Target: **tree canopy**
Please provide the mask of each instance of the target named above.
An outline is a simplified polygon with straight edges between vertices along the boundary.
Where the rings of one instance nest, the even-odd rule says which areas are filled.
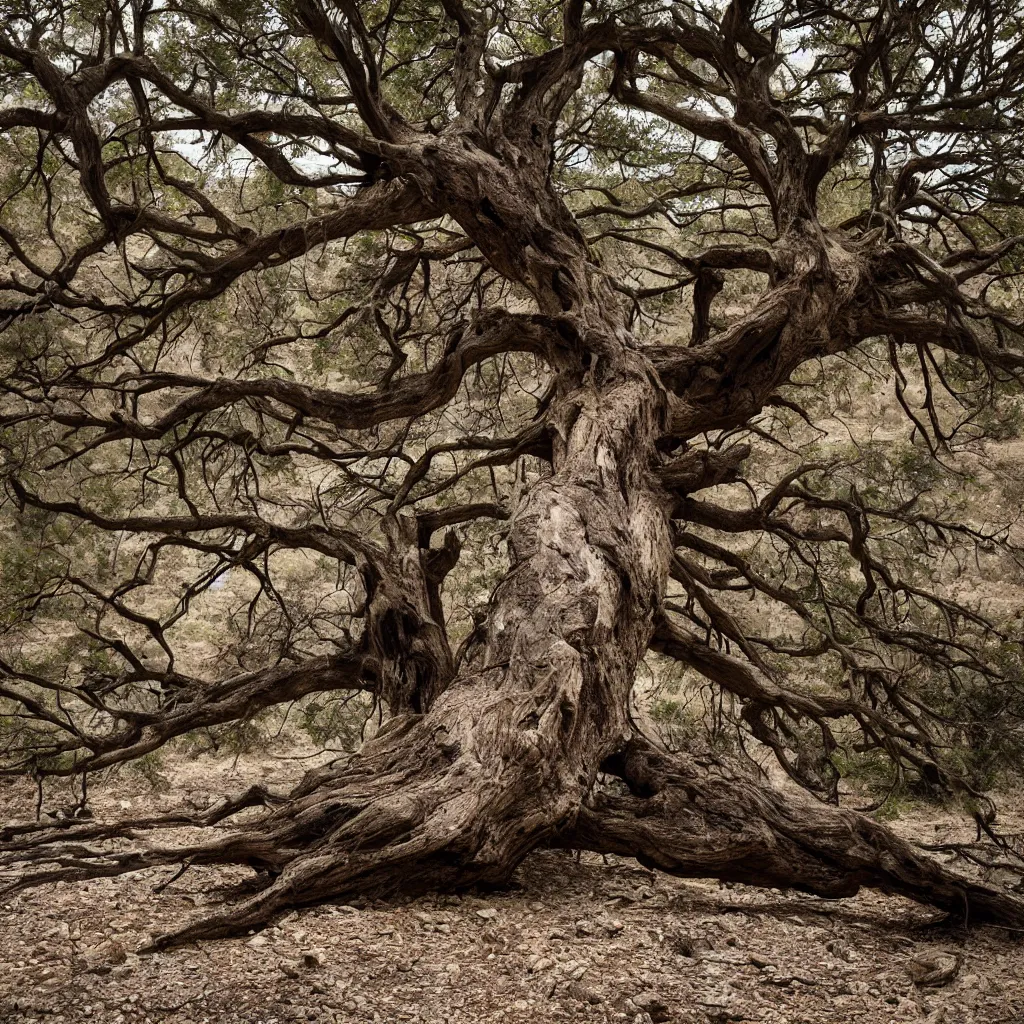
[[[1020,621],[992,598],[992,583],[1020,570],[1019,495],[991,464],[989,440],[1014,436],[1020,419],[1024,234],[1024,10],[1009,0],[677,3],[417,0],[3,0],[0,36],[0,527],[0,755],[5,772],[75,779],[149,754],[175,738],[323,696],[373,705],[380,725],[368,743],[310,773],[291,795],[252,790],[194,818],[24,824],[0,829],[0,890],[172,863],[248,863],[266,874],[259,893],[159,941],[166,943],[260,925],[284,907],[341,895],[500,881],[539,844],[621,853],[662,869],[847,895],[864,883],[1012,926],[1024,921],[1024,901],[997,885],[957,875],[865,814],[837,806],[843,771],[866,758],[891,780],[960,795],[1007,857],[1013,845],[995,829],[982,748],[1020,758],[1023,703]],[[706,721],[660,732],[638,710],[648,665],[708,696]],[[125,849],[114,840],[187,823],[198,830],[192,844]],[[753,767],[760,750],[818,802],[803,801]],[[903,414],[898,428],[878,431],[882,391]],[[265,812],[228,830],[223,822],[254,804]],[[235,603],[209,628],[224,587]]]

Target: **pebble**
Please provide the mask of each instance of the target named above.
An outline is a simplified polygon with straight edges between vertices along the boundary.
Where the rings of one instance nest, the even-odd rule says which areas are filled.
[[[485,908],[476,911],[477,916],[484,920],[492,920],[498,917],[498,911],[494,908]]]
[[[826,942],[825,949],[838,959],[846,961],[850,961],[852,957],[850,949],[844,941],[840,939],[834,939]]]
[[[940,987],[954,979],[959,972],[961,961],[956,955],[942,951],[937,951],[932,953],[926,953],[913,957],[906,965],[907,972],[916,985]]]
[[[582,1003],[586,1003],[592,1005],[597,1005],[603,1002],[603,998],[597,990],[578,981],[576,981],[567,988],[567,994],[572,998]]]
[[[661,1024],[670,1020],[670,1016],[667,1005],[654,991],[646,990],[632,997],[632,1003],[638,1010],[647,1015],[653,1024]]]

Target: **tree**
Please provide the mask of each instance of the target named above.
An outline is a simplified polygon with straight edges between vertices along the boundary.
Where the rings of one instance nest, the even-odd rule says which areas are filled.
[[[949,700],[1018,692],[1020,637],[920,575],[929,557],[996,546],[1013,556],[1012,534],[942,517],[945,494],[881,460],[891,479],[865,487],[846,465],[800,458],[772,482],[768,442],[801,427],[833,358],[888,360],[918,447],[937,465],[1014,390],[1024,367],[1019,314],[1024,47],[1018,6],[1001,0],[697,4],[442,0],[30,1],[3,4],[3,356],[2,446],[8,530],[1,694],[11,712],[4,738],[9,771],[78,777],[147,754],[174,737],[327,691],[372,693],[387,719],[359,752],[313,771],[287,796],[254,789],[199,816],[10,826],[0,832],[8,889],[176,863],[245,863],[266,873],[259,892],[157,940],[158,946],[259,926],[285,907],[341,896],[500,882],[540,844],[623,854],[660,869],[843,896],[866,884],[981,919],[1021,926],[1024,901],[999,886],[958,875],[865,814],[837,807],[837,756],[853,739],[925,783],[982,798],[948,753]],[[765,745],[819,802],[801,800],[754,772],[741,753],[666,748],[635,723],[630,704],[640,662],[653,648],[728,695],[741,735]],[[180,626],[228,571],[254,582],[236,661],[190,668]],[[125,848],[114,840],[187,824],[209,828],[256,804],[261,816],[184,845]],[[310,578],[297,589],[281,583],[301,555]],[[755,599],[765,627],[737,612],[736,596]]]

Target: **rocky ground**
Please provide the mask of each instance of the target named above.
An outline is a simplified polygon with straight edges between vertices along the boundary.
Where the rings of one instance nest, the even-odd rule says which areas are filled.
[[[1024,937],[993,929],[964,930],[924,907],[871,893],[836,903],[795,894],[664,878],[630,863],[543,852],[527,861],[510,891],[424,898],[400,905],[361,903],[296,911],[259,934],[149,955],[135,953],[145,939],[203,908],[214,885],[240,881],[245,873],[195,868],[154,893],[174,873],[171,869],[25,892],[0,903],[0,1023],[16,1024],[282,1024],[286,1022],[546,1022],[763,1022],[769,1024],[920,1021],[954,1024],[1024,1024]],[[166,809],[181,799],[201,805],[252,780],[286,776],[293,766],[208,762],[161,794],[149,791],[150,781],[121,779],[92,795],[97,816],[149,806]],[[34,793],[29,785],[9,784],[0,791],[4,819],[32,817]],[[926,826],[929,833],[947,834],[949,822]],[[926,827],[921,817],[903,824],[918,833]]]

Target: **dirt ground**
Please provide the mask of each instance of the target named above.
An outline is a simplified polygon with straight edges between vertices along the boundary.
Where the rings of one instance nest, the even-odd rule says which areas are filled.
[[[949,925],[938,913],[907,901],[871,893],[835,903],[795,894],[657,876],[633,863],[542,852],[526,861],[509,891],[423,898],[402,905],[367,903],[318,907],[292,913],[259,934],[148,955],[135,953],[147,938],[190,916],[216,898],[210,887],[244,879],[248,872],[194,868],[157,893],[174,872],[168,868],[84,883],[51,885],[0,902],[0,1023],[5,1024],[280,1024],[291,1021],[533,1024],[546,1021],[808,1024],[812,1022],[945,1022],[949,1024],[1024,1024],[1024,938],[1000,930]],[[297,770],[293,762],[219,762],[204,758],[171,773],[171,794],[150,791],[150,781],[122,779],[92,793],[96,816],[170,808],[183,800],[200,807],[259,778],[279,785]],[[10,782],[0,790],[3,820],[32,818],[35,798],[31,786]],[[952,819],[936,823],[919,816],[900,824],[916,834],[951,835]]]

